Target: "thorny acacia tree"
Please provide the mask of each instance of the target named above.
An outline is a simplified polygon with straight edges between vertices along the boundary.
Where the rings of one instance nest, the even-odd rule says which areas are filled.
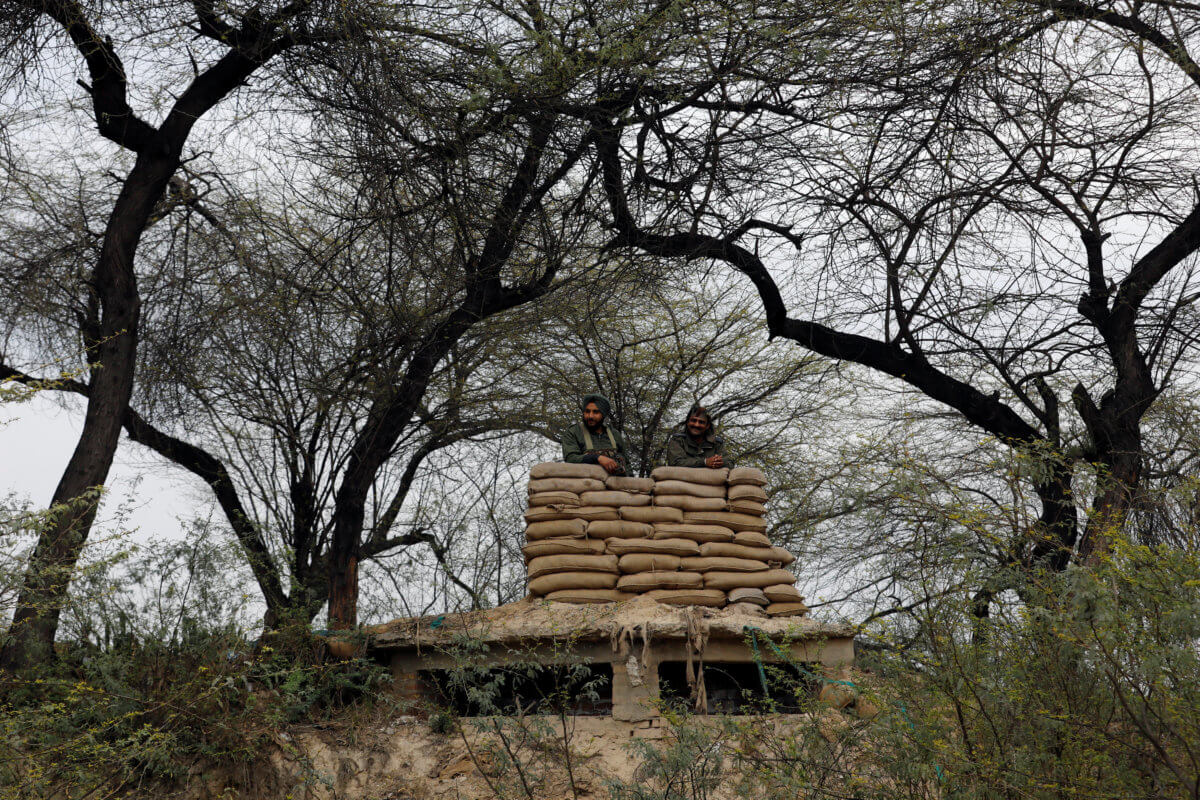
[[[87,382],[87,409],[81,437],[50,502],[58,508],[104,483],[117,445],[134,379],[141,308],[135,261],[140,240],[182,159],[195,125],[272,60],[287,52],[344,39],[344,13],[355,13],[349,5],[302,2],[274,5],[236,4],[219,9],[205,0],[164,6],[154,3],[115,7],[65,0],[10,0],[0,5],[5,49],[3,66],[10,85],[49,68],[63,53],[85,77],[77,82],[91,99],[89,113],[101,137],[133,157],[100,235],[99,254],[87,279],[91,312],[84,344],[91,368]],[[84,503],[56,519],[40,534],[0,663],[17,667],[49,656],[70,569],[79,556],[95,515],[95,503]],[[160,59],[155,76],[133,75],[134,89],[122,57],[150,48]]]
[[[513,413],[556,445],[563,425],[576,420],[578,399],[589,391],[605,391],[613,404],[613,417],[623,431],[634,468],[644,475],[661,463],[666,441],[695,401],[708,405],[736,457],[770,461],[802,419],[833,397],[819,397],[814,359],[766,342],[761,333],[761,321],[754,316],[754,298],[739,287],[722,286],[718,280],[691,279],[680,288],[671,272],[652,282],[643,273],[580,291],[559,294],[501,344],[500,363],[513,366],[514,374],[506,381],[521,407]]]
[[[1008,563],[1062,565],[1097,553],[1136,503],[1143,470],[1142,420],[1164,387],[1185,378],[1186,357],[1196,338],[1194,252],[1200,245],[1200,208],[1194,195],[1200,69],[1191,56],[1200,15],[1184,3],[1005,2],[880,5],[828,38],[810,30],[780,34],[779,58],[686,106],[645,102],[636,124],[610,116],[599,135],[609,204],[620,244],[663,256],[721,261],[750,279],[761,297],[769,332],[825,356],[862,365],[906,384],[1040,465],[1026,471],[1041,505],[1037,521],[1009,547]],[[1073,480],[1083,464],[1099,473],[1088,514],[1081,522]]]
[[[586,246],[599,214],[599,163],[594,157],[597,132],[592,116],[627,113],[646,91],[660,97],[683,97],[705,92],[719,75],[756,56],[741,9],[701,1],[637,5],[598,1],[578,5],[504,4],[438,12],[422,9],[403,24],[425,30],[416,45],[377,39],[370,48],[328,61],[330,81],[309,87],[321,110],[325,144],[346,146],[332,153],[364,175],[362,216],[445,209],[413,258],[452,259],[461,265],[462,277],[449,294],[448,313],[416,340],[397,341],[406,348],[394,382],[371,403],[357,429],[335,492],[331,546],[330,620],[335,627],[353,624],[366,499],[376,476],[412,422],[430,375],[456,342],[480,320],[534,299],[549,290],[572,246]],[[498,171],[480,171],[480,164],[505,163]]]

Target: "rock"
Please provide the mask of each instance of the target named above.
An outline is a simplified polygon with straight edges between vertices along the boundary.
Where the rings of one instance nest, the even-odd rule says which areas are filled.
[[[839,712],[831,708],[826,708],[821,711],[817,719],[817,729],[822,738],[831,743],[836,741],[849,724],[848,720]]]
[[[820,702],[834,709],[846,708],[854,704],[858,697],[858,693],[856,689],[841,682],[830,682],[823,685],[818,696]]]

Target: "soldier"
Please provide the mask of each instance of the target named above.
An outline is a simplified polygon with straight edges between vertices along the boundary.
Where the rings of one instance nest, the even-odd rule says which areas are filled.
[[[600,464],[611,475],[625,475],[628,471],[628,463],[624,441],[620,431],[610,424],[604,424],[611,412],[611,404],[605,396],[598,394],[587,394],[582,399],[582,421],[563,429],[560,439],[563,450],[563,460],[568,463]]]
[[[732,461],[724,457],[724,440],[714,434],[711,416],[707,409],[697,404],[690,409],[685,421],[676,432],[669,437],[666,449],[666,462],[668,466],[720,468],[732,466]]]

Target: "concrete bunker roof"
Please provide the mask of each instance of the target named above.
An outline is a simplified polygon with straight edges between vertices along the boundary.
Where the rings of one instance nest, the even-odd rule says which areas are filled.
[[[769,617],[739,605],[719,609],[697,606],[675,606],[662,604],[648,597],[640,597],[624,602],[586,605],[562,603],[529,597],[521,601],[486,610],[400,619],[367,628],[368,650],[383,651],[448,644],[458,636],[465,634],[490,643],[513,645],[568,638],[581,642],[614,641],[624,630],[643,629],[655,639],[688,639],[689,619],[702,621],[709,639],[743,639],[745,626],[754,627],[775,639],[812,640],[850,638],[856,633],[852,626],[817,622],[809,617]]]

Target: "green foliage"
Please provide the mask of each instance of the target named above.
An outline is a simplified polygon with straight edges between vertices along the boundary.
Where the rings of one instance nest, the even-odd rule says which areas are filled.
[[[0,798],[81,797],[102,789],[117,797],[139,786],[180,786],[206,765],[251,767],[265,757],[285,725],[329,718],[376,696],[388,673],[383,667],[363,660],[331,661],[323,641],[302,624],[273,632],[254,642],[244,624],[245,596],[239,595],[227,569],[237,555],[217,543],[155,544],[143,549],[131,548],[118,536],[85,563],[64,613],[58,663],[17,675],[0,674]]]
[[[70,652],[55,672],[23,679],[4,676],[0,717],[0,798],[76,797],[102,786],[118,795],[139,785],[179,785],[204,764],[252,765],[264,756],[280,728],[289,723],[324,719],[374,694],[387,675],[385,669],[365,661],[329,662],[323,659],[323,645],[307,631],[289,631],[254,651],[246,639],[221,632],[193,636],[187,642],[169,647],[150,639],[131,641],[117,650],[101,651],[90,648]]]

